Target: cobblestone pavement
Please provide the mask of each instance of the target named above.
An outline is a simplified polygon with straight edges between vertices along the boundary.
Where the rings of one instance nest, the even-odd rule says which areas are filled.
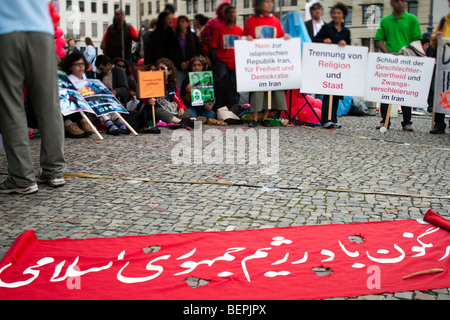
[[[379,116],[354,117],[346,116],[339,119],[343,127],[332,131],[298,126],[292,127],[278,127],[280,140],[279,169],[275,175],[262,175],[260,164],[205,164],[177,165],[172,163],[171,152],[181,142],[171,139],[177,130],[162,128],[160,134],[145,134],[113,137],[103,133],[104,141],[92,136],[87,139],[65,139],[68,172],[127,178],[132,180],[66,177],[66,187],[55,189],[41,184],[38,193],[28,196],[0,195],[0,258],[6,253],[16,237],[26,230],[35,230],[38,239],[112,237],[169,233],[240,230],[276,227],[375,221],[386,221],[421,218],[429,208],[450,219],[449,181],[450,163],[450,132],[443,135],[430,135],[431,115],[413,116],[413,132],[402,132],[400,116],[392,119],[391,129],[384,134],[375,129]],[[432,290],[391,293],[338,299],[363,299],[450,300],[449,288]],[[249,129],[246,125],[215,127],[204,125],[203,132],[214,127],[225,138],[226,130],[242,128]],[[31,145],[36,171],[38,171],[39,139],[31,139]],[[6,178],[6,164],[4,151],[0,150],[0,180]],[[367,195],[351,191],[371,191]],[[189,184],[185,181],[206,183]],[[419,194],[427,197],[410,197]]]

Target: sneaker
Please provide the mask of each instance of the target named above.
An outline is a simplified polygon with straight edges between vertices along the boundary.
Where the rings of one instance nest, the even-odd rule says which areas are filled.
[[[65,130],[65,136],[69,138],[81,138],[85,137],[85,132],[80,128],[79,128],[77,124],[72,122],[70,125],[66,125],[64,126]]]
[[[120,134],[130,134],[130,132],[128,128],[126,126],[121,119],[117,118],[114,123],[119,130],[120,130]]]
[[[342,128],[342,125],[338,123],[334,123],[334,127],[337,128]]]
[[[323,127],[325,129],[333,129],[334,127],[334,123],[332,122],[328,122],[324,124]]]
[[[37,180],[38,183],[45,183],[51,186],[52,187],[60,187],[65,185],[65,181],[63,177],[48,178],[38,177]]]
[[[118,135],[120,134],[120,130],[119,129],[112,121],[113,120],[108,120],[105,122],[106,132],[108,134],[114,135]]]
[[[0,194],[7,194],[16,193],[21,194],[23,195],[36,193],[38,191],[38,187],[36,183],[30,186],[26,187],[20,187],[16,186],[14,182],[13,182],[8,178],[1,184],[0,185]]]
[[[249,124],[249,127],[256,127],[257,123],[255,120],[251,120]]]

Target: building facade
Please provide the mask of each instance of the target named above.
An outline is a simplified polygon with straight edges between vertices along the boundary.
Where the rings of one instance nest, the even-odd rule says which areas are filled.
[[[59,8],[61,19],[60,25],[65,32],[65,38],[73,37],[76,41],[79,48],[84,48],[84,37],[91,37],[98,48],[107,27],[111,24],[115,9],[121,6],[125,12],[127,22],[132,24],[137,30],[143,25],[148,26],[151,20],[157,17],[167,3],[173,4],[176,9],[176,15],[187,15],[193,22],[195,14],[203,14],[210,18],[216,16],[215,10],[222,0],[82,0],[55,0],[51,1]],[[371,51],[377,51],[377,45],[373,40],[376,30],[377,24],[382,17],[391,13],[390,0],[339,0],[349,7],[349,13],[346,20],[346,25],[351,31],[352,45],[361,45],[369,47]],[[443,15],[447,14],[449,10],[447,2],[442,0],[407,0],[407,10],[418,17],[423,33],[429,31],[437,25]],[[280,16],[291,11],[299,11],[305,21],[309,18],[309,6],[316,1],[298,0],[275,0],[276,14]],[[243,27],[247,18],[253,14],[253,0],[230,0],[236,8],[238,16],[237,24]],[[324,9],[323,18],[325,22],[330,21],[330,9],[338,0],[319,0]]]

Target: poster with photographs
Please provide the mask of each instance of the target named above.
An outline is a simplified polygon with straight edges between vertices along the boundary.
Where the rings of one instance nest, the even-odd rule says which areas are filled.
[[[74,84],[85,100],[89,105],[97,116],[103,116],[114,112],[125,113],[129,113],[125,108],[117,99],[106,87],[100,80],[94,79],[87,79],[85,80],[80,80]]]
[[[94,113],[94,112],[87,102],[84,99],[82,95],[72,83],[65,72],[61,71],[58,71],[58,79],[59,91],[60,105],[61,111],[64,116],[81,111],[85,112]]]
[[[191,90],[191,106],[202,106],[206,104],[215,104],[215,99],[214,88],[212,71],[206,71],[202,72],[189,72],[189,78],[192,89]]]

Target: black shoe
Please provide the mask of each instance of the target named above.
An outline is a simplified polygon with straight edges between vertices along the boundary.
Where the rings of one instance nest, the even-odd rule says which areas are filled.
[[[119,133],[127,135],[131,133],[127,127],[126,126],[121,119],[117,118],[114,123],[119,130]]]
[[[255,120],[251,120],[249,124],[249,127],[256,127],[257,123]]]
[[[180,127],[183,128],[189,127],[190,128],[194,128],[194,122],[188,118],[182,118],[179,124]]]
[[[108,120],[105,122],[106,132],[107,134],[114,135],[118,135],[120,134],[120,130],[119,129],[112,121],[113,120]]]
[[[272,127],[273,126],[270,121],[271,120],[263,120],[262,122],[262,126],[268,127]]]
[[[431,134],[445,134],[445,130],[436,128],[434,128],[430,131],[428,132]]]

